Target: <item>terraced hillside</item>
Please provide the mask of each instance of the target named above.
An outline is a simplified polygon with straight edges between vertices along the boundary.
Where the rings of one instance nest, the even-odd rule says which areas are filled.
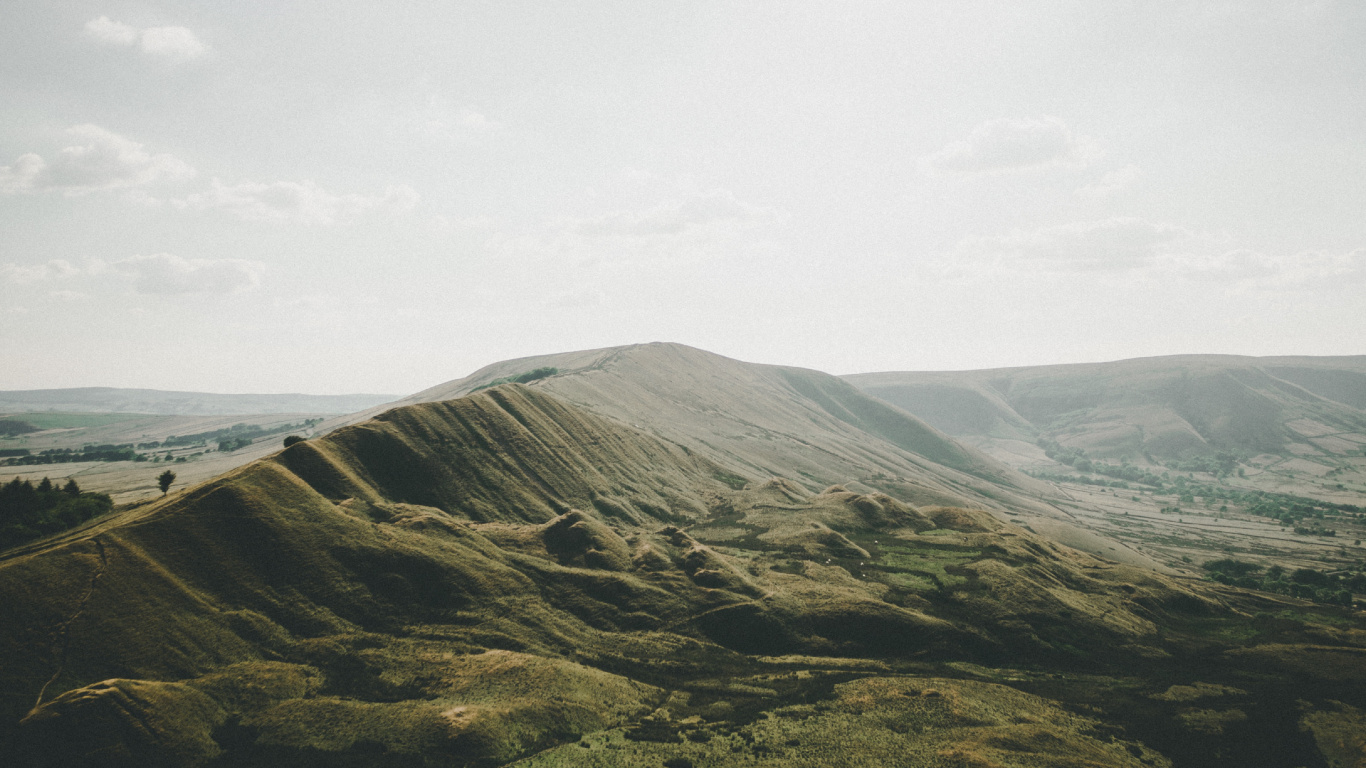
[[[663,345],[626,354],[600,353],[529,386],[505,384],[460,398],[410,404],[290,447],[209,482],[0,555],[0,601],[10,617],[0,628],[0,761],[32,765],[616,765],[1057,765],[1305,766],[1360,759],[1366,694],[1366,628],[1355,613],[1170,576],[1071,550],[981,510],[1030,507],[1031,481],[818,373],[710,361],[695,381],[679,382],[683,361],[651,379],[647,354],[686,360],[705,353]],[[545,365],[520,360],[487,380]]]

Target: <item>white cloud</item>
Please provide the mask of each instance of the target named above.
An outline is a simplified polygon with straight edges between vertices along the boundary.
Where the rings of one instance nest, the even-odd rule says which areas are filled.
[[[588,238],[620,238],[633,239],[671,237],[716,230],[744,228],[783,221],[786,215],[776,209],[756,206],[740,201],[733,193],[723,190],[715,190],[664,204],[645,210],[611,212],[597,217],[562,220],[566,228]]]
[[[179,26],[166,26],[141,29],[100,16],[87,22],[84,27],[86,34],[103,43],[129,47],[136,46],[144,53],[166,59],[183,60],[198,58],[208,52],[208,47],[190,29]]]
[[[116,261],[110,265],[115,271],[131,276],[134,281],[134,288],[138,293],[171,295],[182,294],[233,294],[258,286],[265,267],[258,262],[236,259],[187,259],[168,253],[148,255],[140,255]]]
[[[34,183],[47,165],[38,154],[28,153],[20,156],[12,166],[0,166],[0,194],[14,194],[32,190]]]
[[[113,21],[106,16],[101,16],[87,22],[84,26],[85,32],[92,37],[104,43],[120,45],[132,45],[136,43],[138,38],[138,30],[132,26]]]
[[[936,152],[921,157],[920,162],[927,170],[956,173],[989,173],[1030,170],[1057,167],[1084,167],[1099,157],[1100,151],[1091,139],[1077,135],[1062,121],[1056,117],[1045,116],[1034,118],[997,119],[980,123],[966,139],[953,142]]]
[[[302,182],[277,181],[269,183],[247,182],[227,186],[215,178],[210,191],[190,196],[182,203],[190,208],[223,210],[247,220],[264,221],[293,221],[309,224],[327,225],[346,222],[368,212],[403,213],[412,210],[421,197],[408,186],[391,186],[379,195],[334,194],[307,180]]]
[[[1128,187],[1142,176],[1142,171],[1138,166],[1131,164],[1108,172],[1099,179],[1076,190],[1078,194],[1090,197],[1104,197]]]
[[[208,49],[189,28],[175,26],[149,28],[142,31],[140,39],[140,47],[143,52],[158,56],[177,59],[190,59],[199,57],[206,53]]]
[[[60,191],[68,195],[79,195],[102,190],[139,187],[164,182],[180,180],[192,176],[195,172],[188,164],[169,154],[151,154],[141,144],[94,125],[73,126],[66,132],[78,142],[60,150],[50,163],[33,152],[20,156],[13,165],[0,167],[0,193],[7,194]]]
[[[0,279],[6,282],[18,285],[27,285],[58,277],[74,276],[80,274],[81,270],[64,260],[52,260],[46,263],[33,265],[0,264]]]

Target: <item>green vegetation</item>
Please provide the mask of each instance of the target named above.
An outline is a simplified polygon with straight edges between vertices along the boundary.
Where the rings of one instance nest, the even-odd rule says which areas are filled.
[[[1025,471],[1031,476],[1058,482],[1067,482],[1130,490],[1136,485],[1145,486],[1154,493],[1176,495],[1181,503],[1194,504],[1197,497],[1204,499],[1208,506],[1218,503],[1224,506],[1238,504],[1249,514],[1275,519],[1284,525],[1292,526],[1306,519],[1318,521],[1344,515],[1359,519],[1366,515],[1366,507],[1340,502],[1331,502],[1285,493],[1233,488],[1223,484],[1194,480],[1185,475],[1164,472],[1160,476],[1127,464],[1117,465],[1078,459],[1074,455],[1073,467],[1085,466],[1087,472],[1106,476],[1062,474],[1040,471]],[[1309,525],[1295,532],[1306,535],[1337,535],[1319,525]],[[1123,478],[1109,480],[1104,477]]]
[[[498,378],[477,387],[471,391],[476,392],[503,384],[510,383],[518,383],[525,384],[537,380],[556,375],[560,372],[557,367],[541,367],[517,375]]]
[[[167,493],[170,487],[174,482],[176,478],[176,473],[168,469],[162,472],[157,478],[158,486],[164,495]]]
[[[739,475],[723,470],[717,470],[712,474],[715,478],[729,487],[734,490],[742,490],[748,483],[747,479]]]
[[[73,413],[51,412],[31,412],[33,413],[12,414],[8,418],[19,419],[32,425],[41,430],[54,429],[69,429],[99,427],[144,418],[144,414],[118,413]]]
[[[38,427],[28,422],[22,420],[11,418],[0,418],[0,437],[11,437],[38,431]]]
[[[1289,572],[1279,566],[1271,566],[1262,573],[1262,566],[1227,558],[1208,562],[1202,566],[1212,580],[1249,589],[1256,589],[1329,604],[1353,606],[1353,592],[1366,592],[1366,573],[1327,573],[1314,569],[1302,568]]]
[[[283,424],[267,427],[257,425],[237,424],[227,428],[180,436],[171,435],[162,441],[138,444],[138,448],[165,448],[206,445],[216,442],[235,446],[232,450],[248,445],[256,439],[280,433],[309,427],[322,421],[320,417],[297,423]]]
[[[35,454],[20,455],[0,461],[0,465],[17,466],[29,466],[81,462],[102,462],[146,460],[146,456],[135,451],[132,444],[103,444],[99,445],[87,445],[80,449],[47,449]]]
[[[0,548],[5,548],[49,534],[72,528],[112,509],[112,501],[108,495],[82,492],[74,479],[59,489],[46,477],[35,487],[30,481],[17,478],[0,487]]]

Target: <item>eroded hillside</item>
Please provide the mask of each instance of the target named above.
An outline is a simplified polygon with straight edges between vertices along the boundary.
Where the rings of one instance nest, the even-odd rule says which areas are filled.
[[[555,765],[878,765],[910,755],[927,765],[1311,765],[1351,750],[1365,701],[1366,640],[1354,615],[1159,574],[1068,549],[978,509],[926,502],[921,488],[996,493],[998,509],[1018,491],[985,479],[1000,469],[948,468],[871,433],[856,454],[860,401],[777,371],[716,402],[623,406],[660,409],[659,421],[626,421],[574,403],[562,391],[628,393],[587,376],[492,388],[460,399],[414,404],[306,442],[154,504],[132,508],[0,559],[0,599],[11,619],[0,626],[0,741],[10,760],[33,765],[501,765],[520,759]],[[813,489],[803,473],[827,447],[772,427],[784,408],[850,443],[822,472],[855,480],[895,466],[922,473],[881,490],[838,484]],[[717,412],[726,425],[747,408],[768,449],[744,449],[754,436],[708,446],[685,430],[698,413]],[[805,396],[794,404],[764,404],[780,381]]]

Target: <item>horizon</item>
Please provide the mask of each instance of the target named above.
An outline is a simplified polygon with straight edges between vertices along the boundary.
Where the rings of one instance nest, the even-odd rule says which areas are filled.
[[[795,366],[779,362],[775,363],[741,359],[680,342],[656,341],[595,348],[542,353],[488,362],[465,374],[426,384],[407,392],[366,392],[354,391],[316,392],[299,390],[279,391],[237,391],[189,390],[142,386],[120,387],[101,385],[87,385],[63,387],[0,389],[0,394],[48,391],[101,390],[146,391],[167,394],[200,394],[230,396],[259,396],[274,397],[295,396],[318,397],[390,397],[400,399],[442,384],[467,378],[490,366],[557,355],[645,346],[651,344],[676,344],[748,363],[806,368],[839,377],[847,377],[899,373],[931,374],[938,373],[971,373],[1023,369],[1102,365],[1173,358],[1238,358],[1252,360],[1302,358],[1316,358],[1325,359],[1366,357],[1366,353],[1335,355],[1245,355],[1225,353],[1181,353],[1063,363],[1050,363],[954,369],[914,370],[873,370],[849,372],[822,371],[808,366]]]
[[[1208,6],[1101,6],[1076,0],[1027,3],[697,4],[673,8],[608,1],[581,6],[413,4],[401,14],[378,7],[18,1],[0,31],[0,272],[0,334],[13,362],[0,372],[0,391],[101,386],[208,392],[414,392],[507,359],[663,337],[746,361],[837,371],[959,371],[1126,360],[1213,349],[1244,356],[1352,356],[1366,334],[1359,298],[1366,287],[1366,102],[1357,97],[1366,73],[1366,6],[1341,0]]]

